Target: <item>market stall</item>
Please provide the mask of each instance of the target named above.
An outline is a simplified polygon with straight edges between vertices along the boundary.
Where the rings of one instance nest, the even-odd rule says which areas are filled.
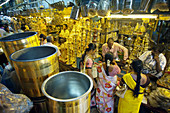
[[[24,2],[17,2],[17,4],[12,7],[8,7],[7,15],[12,17],[6,18],[8,17],[1,16],[2,23],[7,22],[13,29],[15,34],[3,37],[0,40],[1,47],[12,67],[11,68],[16,71],[22,88],[21,92],[30,98],[34,102],[34,107],[31,111],[32,113],[37,112],[48,112],[48,100],[41,91],[41,86],[45,79],[60,72],[67,71],[81,71],[82,64],[82,56],[90,43],[96,44],[96,49],[95,54],[91,57],[96,66],[104,62],[103,45],[107,44],[108,40],[112,39],[114,43],[119,44],[120,48],[115,51],[111,51],[116,53],[117,57],[114,57],[114,60],[121,70],[120,74],[117,75],[119,81],[127,73],[131,72],[131,64],[134,59],[140,59],[140,56],[151,49],[155,45],[161,45],[165,50],[161,52],[165,57],[166,62],[162,74],[157,81],[151,81],[150,85],[146,89],[144,95],[145,100],[142,103],[140,112],[141,112],[168,113],[170,109],[169,105],[170,101],[170,96],[169,84],[170,86],[169,75],[170,69],[169,52],[170,48],[169,43],[169,32],[170,22],[169,24],[170,14],[168,6],[169,1],[155,2],[147,0],[147,1],[142,0],[135,7],[136,2],[123,0],[121,4],[116,0],[98,0],[82,1],[76,0],[75,3],[69,2],[67,8],[63,1],[55,2],[51,3],[45,0],[44,3],[48,3],[48,8],[43,5],[42,0],[38,5],[38,1]],[[50,49],[42,45],[40,46],[42,40],[40,36],[48,37],[49,36],[53,38],[51,42],[52,48]],[[71,103],[67,104],[62,103],[60,107],[70,113],[77,113],[74,111],[81,108],[73,108]],[[4,74],[3,71],[7,68],[3,68],[1,70],[2,78]],[[7,62],[2,62],[3,67],[7,66]],[[24,34],[34,33],[30,36],[24,35]],[[61,52],[61,55],[57,55],[56,51]],[[14,55],[17,54],[22,57],[18,58]],[[74,107],[79,103],[74,102]],[[54,46],[58,48],[54,52]],[[60,109],[58,106],[54,109]],[[127,53],[127,58],[124,57]],[[89,108],[87,113],[90,113]],[[50,104],[54,105],[56,102]],[[80,109],[78,113],[81,113]]]

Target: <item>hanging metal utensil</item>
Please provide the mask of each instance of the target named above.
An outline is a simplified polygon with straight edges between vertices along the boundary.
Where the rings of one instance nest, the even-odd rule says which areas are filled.
[[[79,6],[73,6],[72,9],[71,13],[70,18],[76,20],[79,18],[80,14],[80,10]]]
[[[98,5],[98,15],[100,16],[104,16],[108,15],[109,11],[109,9],[110,1],[108,0],[100,0],[100,1]]]
[[[88,12],[89,16],[96,16],[97,14],[98,2],[95,0],[90,0],[88,6]]]
[[[88,15],[88,5],[86,3],[85,5],[81,5],[81,13],[82,17],[87,17]]]
[[[80,10],[82,17],[87,17],[88,15],[88,1],[84,0],[80,0],[80,6],[81,10]]]
[[[133,13],[134,9],[133,11],[132,6],[133,0],[123,0],[123,6],[122,10],[123,8],[122,13],[127,14]]]
[[[166,12],[170,11],[169,7],[168,6],[168,2],[167,2],[164,0],[156,0],[156,1],[151,10],[151,13],[157,10],[161,11],[162,12]]]
[[[111,8],[112,13],[119,13],[120,12],[119,7],[119,0],[112,0],[111,3],[110,10]]]
[[[56,3],[51,4],[46,0],[45,0],[48,4],[50,6],[53,8],[56,8],[58,10],[64,10],[65,5],[64,1],[54,2]]]
[[[139,9],[140,12],[149,12],[149,7],[150,9],[152,2],[153,4],[153,0],[141,0],[140,6]]]

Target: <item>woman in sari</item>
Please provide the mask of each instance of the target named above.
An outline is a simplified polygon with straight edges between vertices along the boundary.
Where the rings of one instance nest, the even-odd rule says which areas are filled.
[[[117,85],[117,73],[118,75],[121,71],[118,65],[116,65],[116,62],[113,66],[111,63],[113,62],[113,54],[111,53],[106,53],[105,56],[105,63],[102,64],[97,67],[97,70],[99,74],[98,81],[97,79],[98,87],[96,93],[96,105],[98,109],[101,113],[113,113],[114,111],[114,99],[113,97],[115,89]]]
[[[95,56],[96,49],[96,45],[92,43],[90,43],[86,49],[83,55],[82,56],[82,61],[79,62],[81,62],[80,66],[81,64],[81,72],[85,73],[90,76],[93,81],[93,88],[91,92],[91,102],[90,106],[91,108],[96,106],[95,99],[95,89],[97,86],[96,80],[97,79],[93,78],[92,70],[93,64],[93,58],[92,60],[93,56],[94,54]],[[85,71],[84,69],[85,67]],[[83,72],[84,71],[86,72]]]
[[[138,113],[140,108],[141,103],[144,95],[144,89],[149,85],[150,81],[149,77],[148,77],[145,75],[141,73],[142,69],[143,69],[143,65],[141,60],[137,60],[137,59],[133,61],[131,65],[132,72],[126,74],[122,77],[121,81],[122,85],[123,83],[127,85],[128,87],[127,91],[125,93],[124,98],[119,98],[118,109],[118,113]]]

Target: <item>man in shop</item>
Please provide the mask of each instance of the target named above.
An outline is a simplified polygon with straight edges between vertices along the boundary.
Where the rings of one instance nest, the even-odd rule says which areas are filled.
[[[51,36],[47,36],[47,43],[42,46],[51,46],[57,48],[58,52],[57,50],[57,56],[60,56],[61,55],[60,51],[56,45],[52,44],[53,40],[53,37]]]
[[[126,60],[128,57],[128,49],[121,45],[115,42],[114,42],[113,38],[109,38],[107,42],[108,43],[103,44],[102,49],[102,55],[104,60],[106,58],[104,58],[106,53],[108,52],[112,52],[114,54],[112,55],[116,57],[114,59],[118,60],[119,59],[118,55],[118,51],[120,51],[124,52],[123,60]]]
[[[63,28],[60,33],[59,36],[59,42],[60,44],[66,41],[70,34],[68,28],[67,24],[63,24]]]
[[[147,51],[142,54],[139,58],[139,59],[143,61],[143,66],[144,64],[143,70],[142,72],[147,75],[152,79],[150,80],[155,80],[159,79],[162,75],[164,73],[162,73],[166,65],[166,59],[164,55],[161,53],[164,51],[164,47],[159,45],[155,46],[154,46],[151,51]]]
[[[63,29],[61,31],[60,36],[61,34],[64,38],[68,38],[69,37],[69,33],[68,26],[67,24],[63,24]]]

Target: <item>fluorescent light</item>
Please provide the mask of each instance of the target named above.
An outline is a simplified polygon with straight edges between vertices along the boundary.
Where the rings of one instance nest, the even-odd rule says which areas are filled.
[[[66,18],[71,18],[67,16],[68,17],[63,17]],[[81,20],[83,17],[80,17]]]
[[[66,18],[71,18],[67,16],[68,17],[63,17]]]
[[[151,18],[155,19],[158,18],[158,15],[154,14],[130,14],[126,15],[122,14],[113,14],[109,16],[105,16],[107,19],[107,17],[110,18],[135,18],[133,19],[138,18],[150,18],[151,20]],[[63,17],[66,18],[71,18],[67,16],[68,17]],[[103,18],[104,17],[98,16],[99,17]],[[80,18],[82,18],[81,16]]]
[[[155,19],[159,16],[152,14],[130,14],[126,15],[120,14],[113,14],[111,15],[106,17],[115,18],[151,18]]]

